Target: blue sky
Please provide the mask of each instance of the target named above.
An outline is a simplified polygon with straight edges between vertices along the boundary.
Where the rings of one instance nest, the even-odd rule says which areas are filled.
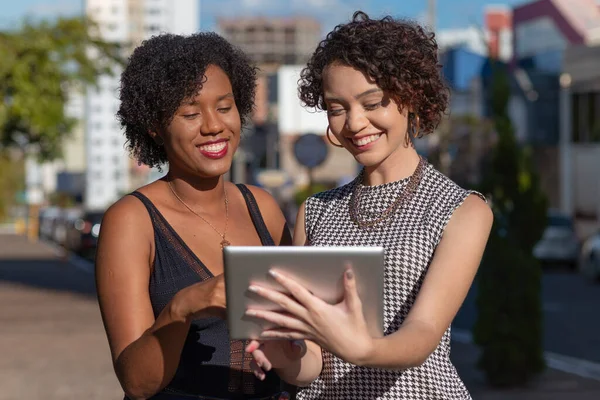
[[[216,20],[219,16],[226,17],[245,15],[286,15],[301,14],[315,16],[321,20],[325,29],[329,29],[338,23],[347,20],[354,10],[361,9],[373,16],[388,14],[418,19],[423,18],[427,7],[427,0],[237,0],[201,0],[201,30],[212,30],[215,26]],[[83,8],[84,0],[4,0],[0,17],[0,27],[15,26],[24,16],[45,17],[53,17],[57,15],[71,15],[80,13]],[[464,27],[474,23],[481,24],[484,7],[489,4],[510,6],[529,2],[526,0],[437,0],[437,27],[443,29]]]

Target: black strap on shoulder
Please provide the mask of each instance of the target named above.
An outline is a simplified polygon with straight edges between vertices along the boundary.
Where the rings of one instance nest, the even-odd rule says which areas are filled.
[[[154,224],[154,219],[156,216],[158,211],[154,205],[149,199],[148,197],[138,191],[133,192],[129,194],[139,199],[143,204],[147,210],[150,215],[153,222]]]
[[[255,198],[251,191],[243,184],[235,184],[241,192],[244,198],[256,230],[258,232],[261,242],[263,246],[274,246],[275,244],[269,231],[267,228],[257,203]]]

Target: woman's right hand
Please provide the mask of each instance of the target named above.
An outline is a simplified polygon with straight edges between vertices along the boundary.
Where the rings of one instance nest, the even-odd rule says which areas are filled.
[[[176,296],[178,304],[177,310],[180,315],[188,321],[211,317],[226,319],[226,301],[224,275],[220,274],[205,281],[194,284],[181,290]]]

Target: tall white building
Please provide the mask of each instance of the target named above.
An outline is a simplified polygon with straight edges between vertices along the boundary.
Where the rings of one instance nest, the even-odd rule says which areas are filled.
[[[99,79],[97,87],[90,87],[87,92],[85,108],[86,156],[87,162],[85,204],[86,209],[104,209],[122,195],[133,189],[137,183],[144,181],[148,170],[140,167],[130,158],[125,148],[125,138],[115,117],[119,106],[118,95],[120,69],[114,76],[103,76]],[[103,40],[123,43],[130,51],[144,39],[163,32],[182,34],[189,34],[199,31],[199,0],[86,0],[86,14],[97,22]]]

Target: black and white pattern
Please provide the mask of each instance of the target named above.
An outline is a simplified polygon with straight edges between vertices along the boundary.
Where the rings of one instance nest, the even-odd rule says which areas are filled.
[[[452,214],[472,192],[461,188],[427,163],[422,179],[414,196],[400,208],[387,224],[382,224],[368,231],[363,231],[350,220],[349,205],[351,194],[356,185],[362,184],[356,179],[347,185],[315,195],[307,200],[305,218],[307,237],[312,246],[383,246],[385,250],[385,269],[384,330],[386,335],[397,331],[413,305],[433,256],[434,251]],[[324,367],[319,378],[298,393],[298,400],[347,400],[352,399],[411,400],[472,399],[450,360],[450,326],[438,346],[422,366],[402,371],[395,371],[354,366],[325,351],[323,355]],[[407,179],[377,186],[363,186],[364,193],[360,206],[362,215],[385,210],[408,183]]]

